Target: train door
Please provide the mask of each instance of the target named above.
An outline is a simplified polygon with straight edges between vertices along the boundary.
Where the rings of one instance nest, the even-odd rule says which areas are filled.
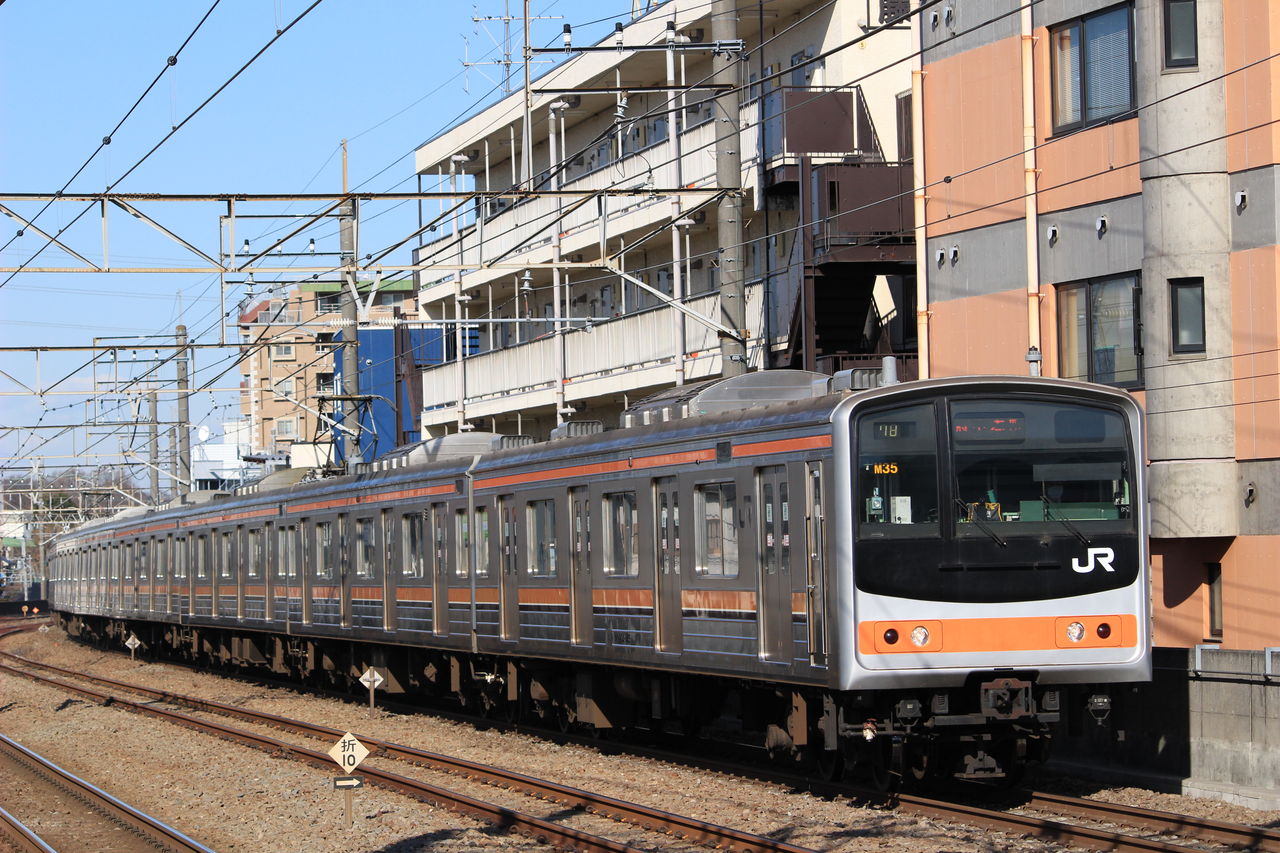
[[[382,630],[391,631],[396,628],[396,596],[395,577],[398,573],[401,562],[400,552],[397,546],[397,519],[392,509],[383,509],[380,514],[379,537],[382,559]]]
[[[760,657],[765,660],[786,661],[790,658],[789,650],[792,613],[790,564],[791,556],[790,502],[786,466],[769,466],[757,470],[759,505],[760,597],[757,609],[760,632]]]
[[[279,556],[276,547],[277,528],[272,522],[266,522],[260,533],[261,560],[260,571],[262,575],[263,589],[263,618],[267,621],[274,621],[277,617],[277,586],[279,582],[278,567]]]
[[[282,612],[276,613],[276,618],[291,624],[302,621],[303,590],[299,576],[299,526],[295,524],[283,524],[276,527],[276,547],[277,595],[283,603]]]
[[[655,534],[655,598],[657,627],[655,638],[657,650],[670,653],[681,653],[683,628],[681,593],[681,553],[679,496],[676,478],[662,478],[654,480]]]
[[[433,631],[436,636],[447,636],[449,632],[449,568],[447,548],[447,504],[438,503],[431,506],[429,519],[431,548],[431,560],[433,571]]]
[[[806,536],[806,602],[809,658],[812,665],[825,665],[827,652],[825,611],[826,593],[826,562],[825,507],[822,472],[824,467],[821,462],[808,462],[806,466],[806,514],[805,518]]]
[[[345,514],[340,514],[336,521],[336,533],[338,545],[338,590],[339,624],[343,627],[352,627],[352,604],[353,566],[358,545],[354,541],[353,527],[354,521]]]
[[[518,536],[518,507],[514,496],[506,495],[498,497],[498,512],[500,528],[500,587],[499,591],[501,638],[507,641],[517,641],[519,637],[518,567],[519,563]]]
[[[570,561],[571,609],[571,638],[573,644],[590,646],[592,642],[593,620],[591,574],[591,534],[588,490],[584,488],[570,489],[571,521],[571,557]]]

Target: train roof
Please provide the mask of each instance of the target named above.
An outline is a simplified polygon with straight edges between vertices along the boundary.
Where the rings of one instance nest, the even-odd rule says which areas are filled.
[[[284,469],[231,493],[194,493],[162,507],[129,509],[111,518],[88,523],[70,535],[109,529],[123,524],[162,523],[216,508],[219,512],[386,486],[420,478],[449,479],[480,472],[547,464],[570,458],[586,458],[722,435],[811,427],[830,420],[835,409],[851,396],[877,397],[907,390],[923,392],[1010,384],[1086,392],[1096,396],[1128,396],[1115,389],[1067,380],[1020,376],[979,376],[924,380],[887,387],[855,388],[847,375],[828,376],[804,371],[776,370],[682,386],[651,395],[623,412],[619,429],[589,427],[580,431],[562,430],[547,441],[535,442],[529,437],[475,431],[451,434],[403,447],[348,474],[324,478],[312,469]]]

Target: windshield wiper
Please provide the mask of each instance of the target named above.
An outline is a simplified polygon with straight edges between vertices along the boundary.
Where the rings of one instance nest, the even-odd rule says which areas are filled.
[[[1042,501],[1044,506],[1045,516],[1047,519],[1058,522],[1068,529],[1073,535],[1087,547],[1091,546],[1091,540],[1082,533],[1071,521],[1064,517],[1057,517],[1050,513],[1050,507],[1058,505],[1053,500],[1046,495],[1042,495]]]
[[[1007,546],[1007,542],[1001,537],[975,512],[972,516],[968,516],[969,505],[964,502],[961,498],[957,497],[954,500],[956,504],[965,514],[968,519],[974,523],[999,546],[1003,548]]]

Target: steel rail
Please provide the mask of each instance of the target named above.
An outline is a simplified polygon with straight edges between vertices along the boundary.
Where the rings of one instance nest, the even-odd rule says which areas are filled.
[[[174,828],[118,799],[110,794],[69,772],[4,735],[0,733],[0,748],[16,760],[26,764],[74,796],[106,813],[113,820],[137,832],[151,844],[166,850],[194,853],[213,853],[215,852]]]
[[[714,843],[724,849],[767,853],[804,853],[809,849],[652,808],[455,757],[397,744],[367,735],[356,736],[376,754],[463,776],[496,786],[526,791],[534,796],[617,820],[652,829],[656,826],[692,841]],[[191,697],[74,671],[1,652],[0,656],[32,666],[191,708],[270,726],[321,739],[337,739],[345,733],[337,729],[195,697]]]
[[[371,736],[356,735],[375,755],[421,765],[562,804],[625,823],[742,853],[814,853],[811,849],[779,841],[463,759],[400,745]],[[629,850],[608,840],[567,829],[542,820],[388,772],[362,767],[360,773],[378,781],[381,785],[437,804],[569,849]],[[345,732],[276,715],[90,675],[34,661],[2,652],[1,656],[35,667],[204,712],[220,714],[321,739],[338,739]],[[269,751],[284,751],[326,767],[333,761],[328,755],[263,736],[133,702],[0,664],[0,670],[31,678],[132,710],[157,715],[179,724],[214,730],[217,734]]]
[[[14,816],[0,807],[0,839],[21,853],[58,853],[55,849],[46,844],[37,834],[32,831]]]
[[[1026,806],[1067,815],[1119,822],[1129,825],[1137,825],[1162,834],[1189,834],[1198,839],[1227,845],[1236,850],[1247,850],[1259,853],[1280,853],[1280,831],[1263,827],[1255,827],[1143,808],[1123,806],[1107,802],[1042,792],[1028,792]]]
[[[1030,792],[1019,806],[1129,825],[1161,834],[1177,834],[1196,841],[1226,844],[1236,849],[1268,853],[1280,853],[1280,831],[1046,793]],[[953,821],[1009,832],[1027,833],[1096,850],[1171,853],[1186,853],[1188,845],[1130,835],[902,793],[887,800],[904,813]],[[371,737],[359,737],[378,754],[426,765],[506,787],[528,781],[545,787],[540,796],[612,818],[653,827],[644,821],[642,807],[471,762],[402,746]],[[339,737],[344,733],[337,730],[202,699],[193,698],[80,673],[1,652],[0,656],[45,669],[111,686],[206,711],[254,721],[318,737]],[[700,827],[714,830],[715,826],[696,822],[669,830],[693,840],[718,841],[696,833]],[[736,850],[801,850],[758,836],[754,839],[770,846],[731,846]],[[862,793],[842,785],[816,785],[813,790],[833,795]],[[805,781],[788,775],[769,774],[785,784],[801,784]],[[722,772],[743,772],[735,766]]]

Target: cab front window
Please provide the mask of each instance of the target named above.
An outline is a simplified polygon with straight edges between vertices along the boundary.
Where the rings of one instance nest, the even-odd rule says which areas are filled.
[[[936,536],[939,530],[938,471],[934,408],[930,403],[873,412],[860,416],[856,431],[856,473],[857,493],[854,510],[858,522],[860,538],[878,538]]]

